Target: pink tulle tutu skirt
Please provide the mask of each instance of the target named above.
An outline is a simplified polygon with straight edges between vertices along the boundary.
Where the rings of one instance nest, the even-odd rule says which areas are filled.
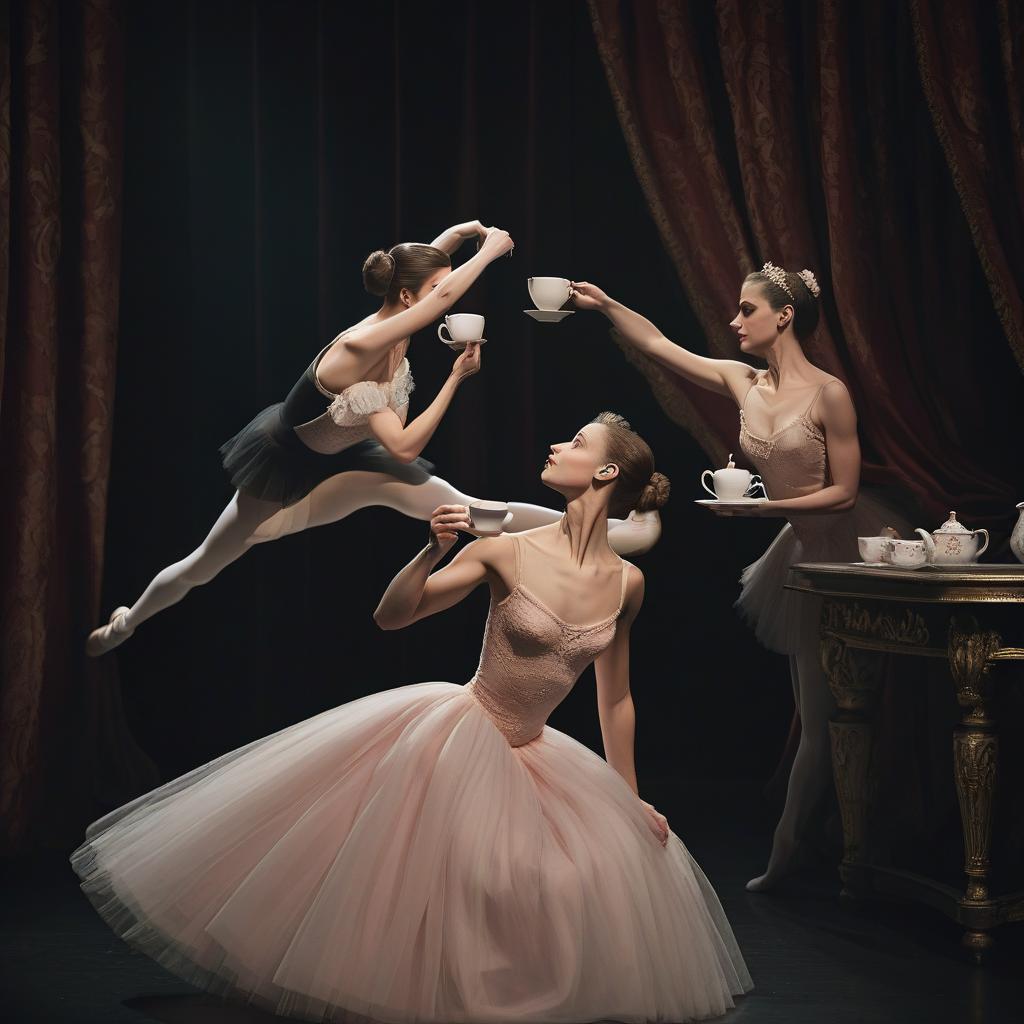
[[[221,757],[94,822],[71,860],[91,901],[119,936],[191,983],[253,1001],[275,1012],[309,1020],[405,1022],[484,1022],[683,1021],[721,1015],[752,983],[714,890],[676,835],[663,848],[648,827],[642,805],[618,773],[590,750],[549,726],[532,742],[512,748],[472,695],[461,685],[439,682],[405,686],[342,705]]]

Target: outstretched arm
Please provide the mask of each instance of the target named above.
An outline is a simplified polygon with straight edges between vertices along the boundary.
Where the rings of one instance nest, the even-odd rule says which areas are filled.
[[[447,276],[430,294],[401,312],[382,321],[357,326],[346,334],[343,343],[345,350],[358,358],[357,372],[361,373],[370,367],[399,341],[410,336],[438,319],[468,290],[489,263],[512,249],[513,243],[507,231],[494,227],[487,229],[486,239],[477,253]]]
[[[629,573],[626,599],[612,642],[595,660],[598,708],[604,749],[607,761],[625,780],[632,790],[638,795],[634,755],[635,727],[635,711],[629,684],[629,637],[631,626],[642,604],[644,591],[644,580],[642,572],[628,563],[623,569]],[[666,819],[647,802],[641,800],[647,813],[648,825],[653,833],[663,845],[667,842],[668,828]]]
[[[471,526],[467,508],[462,505],[442,505],[435,510],[430,523],[430,542],[395,577],[385,592],[374,614],[376,624],[386,630],[399,629],[452,606],[460,601],[481,583],[490,582],[498,588],[514,575],[513,554],[508,538],[484,538],[473,542],[461,550],[449,565],[435,573],[431,572],[457,540],[457,530],[469,530]]]
[[[371,430],[376,438],[394,458],[403,463],[412,462],[423,450],[435,432],[461,383],[480,369],[481,361],[479,343],[469,343],[455,361],[451,373],[429,406],[412,421],[404,425],[401,418],[389,407],[370,415],[368,422]]]
[[[442,250],[450,255],[457,251],[467,239],[477,237],[481,244],[486,238],[487,229],[479,220],[475,220],[454,225],[448,228],[430,243],[434,247]]]
[[[671,371],[704,388],[731,397],[740,404],[756,373],[754,368],[740,361],[710,358],[696,354],[671,341],[648,319],[611,298],[598,287],[587,282],[572,282],[575,304],[578,308],[599,310],[608,318],[627,342]]]

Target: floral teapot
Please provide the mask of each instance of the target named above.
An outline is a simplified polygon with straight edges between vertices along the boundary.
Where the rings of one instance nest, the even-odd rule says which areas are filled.
[[[963,564],[975,562],[989,545],[989,533],[986,529],[970,530],[957,520],[957,512],[950,512],[948,520],[931,534],[935,545],[934,562],[938,564]],[[984,535],[984,542],[980,543],[980,535]]]

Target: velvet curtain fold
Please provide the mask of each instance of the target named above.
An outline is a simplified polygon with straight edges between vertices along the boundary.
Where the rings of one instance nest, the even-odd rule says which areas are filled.
[[[1003,0],[982,4],[961,2],[925,3],[913,0],[910,5],[919,70],[923,89],[1001,322],[1022,370],[1024,366],[1024,81],[1020,66],[1024,57],[1024,9],[1021,4]]]
[[[996,14],[974,14],[970,3],[897,5],[718,0],[713,4],[665,0],[642,4],[589,0],[593,29],[634,168],[713,355],[738,357],[739,349],[728,327],[743,277],[767,259],[791,269],[813,268],[823,286],[823,323],[807,347],[810,359],[847,382],[859,412],[865,482],[905,486],[916,495],[929,524],[938,525],[952,507],[970,521],[1007,533],[1024,462],[1004,428],[1006,407],[1024,399],[1006,339],[1020,358],[1020,290],[1010,273],[1018,242],[1020,118],[1012,128],[1010,94],[1019,99],[1013,56],[1019,49],[1018,12],[1001,3]],[[666,413],[690,431],[716,461],[735,446],[737,423],[732,406],[634,356]],[[993,30],[948,36],[961,20],[997,20],[1004,78],[981,83]],[[1018,160],[993,168],[989,136],[1006,135],[1002,148],[1018,147]],[[974,114],[976,129],[969,137],[947,112],[959,102]],[[992,223],[1004,203],[1011,205],[1010,224]],[[975,92],[960,91],[960,72]],[[1000,103],[991,97],[996,86],[1004,87]],[[951,176],[938,138],[950,155]],[[675,339],[700,350],[694,338]]]
[[[0,211],[0,449],[4,494],[0,543],[0,668],[0,846],[6,854],[72,839],[95,803],[98,789],[116,779],[146,779],[150,765],[133,744],[122,719],[113,664],[86,663],[82,639],[98,612],[110,453],[118,312],[121,211],[123,64],[120,6],[115,0],[91,0],[78,6],[33,0],[2,7],[0,29]]]

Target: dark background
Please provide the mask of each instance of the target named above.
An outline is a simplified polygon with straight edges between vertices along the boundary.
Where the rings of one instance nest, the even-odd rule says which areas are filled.
[[[346,4],[127,5],[125,208],[121,322],[103,608],[133,601],[154,573],[198,544],[231,494],[216,448],[262,407],[281,399],[323,343],[376,307],[361,287],[360,265],[368,252],[405,240],[428,241],[451,223],[476,218],[508,228],[517,244],[455,308],[488,316],[482,373],[465,384],[425,453],[457,487],[482,497],[556,503],[538,480],[547,444],[567,438],[602,408],[625,413],[650,444],[675,489],[658,547],[637,561],[647,577],[646,604],[633,630],[632,681],[638,716],[637,764],[641,779],[766,776],[777,762],[792,709],[787,663],[761,649],[732,610],[740,570],[761,552],[781,521],[718,520],[692,505],[707,458],[659,409],[644,378],[627,364],[598,315],[580,312],[556,327],[527,319],[525,277],[535,274],[591,279],[653,319],[670,336],[699,350],[705,347],[633,173],[582,3],[524,4],[362,5],[357,19]],[[368,509],[341,523],[256,548],[211,583],[144,625],[118,653],[127,713],[137,739],[167,777],[321,710],[372,691],[423,680],[467,681],[475,670],[488,595],[481,589],[459,607],[398,633],[381,633],[370,618],[384,587],[426,539],[426,526],[388,510]],[[414,338],[409,356],[417,383],[410,412],[421,410],[447,374],[452,357],[429,330]],[[591,670],[551,722],[600,750]]]

